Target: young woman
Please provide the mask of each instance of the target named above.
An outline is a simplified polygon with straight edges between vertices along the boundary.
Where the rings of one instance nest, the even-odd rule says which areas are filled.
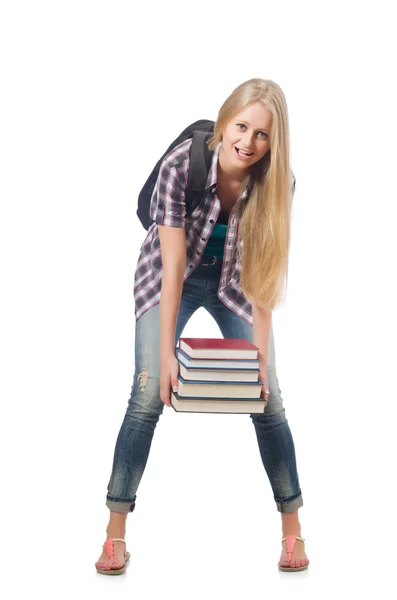
[[[225,338],[246,338],[260,349],[260,379],[263,383],[264,413],[250,415],[255,429],[262,461],[272,487],[275,502],[282,521],[282,550],[278,568],[284,570],[304,570],[308,564],[298,513],[303,501],[297,471],[294,444],[287,420],[276,373],[274,340],[271,319],[273,309],[279,304],[288,275],[288,258],[290,242],[290,219],[295,180],[290,168],[288,111],[284,95],[280,87],[272,80],[252,79],[238,86],[221,107],[209,147],[213,152],[204,198],[190,216],[186,212],[185,196],[191,140],[182,142],[164,157],[151,201],[150,214],[153,221],[142,247],[136,270],[134,287],[136,320],[134,382],[124,419],[117,439],[106,501],[110,514],[104,550],[96,565],[97,571],[104,574],[124,573],[129,556],[124,539],[127,515],[134,510],[137,490],[146,465],[155,428],[165,405],[170,406],[170,389],[177,389],[178,364],[174,349],[188,320],[199,307],[205,307],[215,320]]]

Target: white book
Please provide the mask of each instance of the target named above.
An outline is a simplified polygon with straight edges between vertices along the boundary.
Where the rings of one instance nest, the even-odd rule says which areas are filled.
[[[185,397],[199,397],[231,398],[235,397],[242,398],[259,398],[264,383],[259,381],[253,382],[232,382],[226,383],[222,382],[193,380],[188,381],[184,379],[179,374],[178,379],[178,395]]]
[[[242,398],[227,399],[211,398],[181,398],[178,393],[171,392],[171,404],[176,412],[207,413],[249,414],[254,413],[263,413],[265,409],[264,398],[256,399],[257,400]]]
[[[217,369],[207,369],[204,367],[191,368],[187,369],[182,363],[179,363],[179,370],[181,377],[188,381],[191,380],[227,382],[228,381],[254,382],[258,381],[259,369],[246,371],[242,370],[226,369],[221,370]]]
[[[260,360],[258,359],[247,359],[243,360],[233,359],[228,360],[216,359],[193,359],[187,355],[184,351],[179,348],[176,348],[176,356],[179,362],[187,368],[201,367],[209,369],[213,368],[218,369],[240,369],[258,371]]]

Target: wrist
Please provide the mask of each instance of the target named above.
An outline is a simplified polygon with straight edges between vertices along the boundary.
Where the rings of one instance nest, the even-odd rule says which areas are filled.
[[[176,349],[172,348],[166,347],[168,348],[161,348],[160,351],[160,359],[163,360],[171,358],[175,358],[176,355],[175,350]]]

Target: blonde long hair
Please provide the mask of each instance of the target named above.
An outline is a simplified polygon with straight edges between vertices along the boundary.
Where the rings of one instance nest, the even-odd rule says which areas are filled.
[[[295,178],[290,168],[289,127],[287,106],[284,94],[278,84],[273,81],[254,78],[239,85],[226,100],[219,111],[212,138],[208,142],[211,151],[222,141],[222,134],[231,119],[253,101],[260,101],[272,113],[272,121],[269,138],[269,150],[261,160],[254,164],[242,185],[243,190],[249,182],[251,191],[247,200],[239,202],[240,221],[238,238],[241,261],[241,271],[240,284],[246,298],[271,311],[280,305],[284,298],[288,280],[288,263],[290,244],[291,209],[295,183]]]

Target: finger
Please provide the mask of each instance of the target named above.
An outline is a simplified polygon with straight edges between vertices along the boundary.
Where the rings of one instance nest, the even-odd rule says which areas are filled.
[[[168,388],[163,387],[160,392],[160,397],[163,403],[167,405],[168,406],[170,406],[170,395],[167,389]]]
[[[178,374],[179,376],[178,368],[176,367],[171,374],[171,385],[174,392],[177,392],[178,390]]]
[[[261,392],[261,397],[267,399],[267,398],[269,394],[269,390],[266,388],[262,387]]]

